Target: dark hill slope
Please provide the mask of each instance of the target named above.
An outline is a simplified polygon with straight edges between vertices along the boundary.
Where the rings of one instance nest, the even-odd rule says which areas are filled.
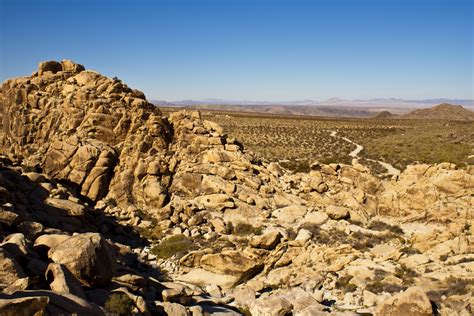
[[[430,108],[422,109],[418,109],[411,112],[407,114],[402,116],[403,118],[416,119],[428,119],[445,120],[468,121],[474,121],[474,112],[470,111],[463,107],[459,105],[453,105],[445,103]]]

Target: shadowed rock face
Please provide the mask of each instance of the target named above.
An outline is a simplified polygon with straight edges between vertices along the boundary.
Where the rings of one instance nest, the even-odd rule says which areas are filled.
[[[161,165],[169,142],[170,125],[162,118],[159,110],[151,104],[147,102],[143,93],[129,88],[122,82],[105,77],[94,71],[84,70],[83,66],[70,61],[55,62],[50,61],[41,63],[37,72],[31,76],[6,81],[1,88],[1,98],[4,109],[4,126],[5,136],[2,140],[2,151],[12,158],[21,157],[30,165],[39,166],[48,174],[57,179],[66,181],[78,187],[82,195],[94,201],[101,199],[112,191],[119,202],[142,202],[147,192],[157,196],[152,202],[159,207],[165,199],[165,192],[155,192],[161,188],[161,173],[133,175],[138,166],[146,170],[149,165]]]

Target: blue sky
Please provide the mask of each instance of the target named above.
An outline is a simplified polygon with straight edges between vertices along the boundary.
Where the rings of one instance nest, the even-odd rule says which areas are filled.
[[[167,100],[216,98],[247,100],[282,100],[323,99],[334,97],[353,99],[359,98],[396,97],[413,99],[434,98],[473,98],[473,0],[286,0],[232,0],[106,1],[92,0],[46,1],[0,0],[0,81],[15,76],[30,74],[41,60],[72,59],[106,75],[119,77],[130,86],[144,91],[148,98]]]

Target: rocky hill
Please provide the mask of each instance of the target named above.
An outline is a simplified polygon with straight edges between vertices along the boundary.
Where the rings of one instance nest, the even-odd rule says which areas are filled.
[[[474,112],[468,110],[460,105],[452,105],[447,103],[443,103],[433,107],[424,109],[418,109],[406,114],[402,116],[403,118],[416,119],[444,120],[463,121],[474,121]]]
[[[390,119],[397,118],[400,116],[395,114],[394,114],[388,111],[383,111],[378,113],[374,116],[372,117],[375,119]]]
[[[71,61],[41,63],[37,72],[28,77],[7,80],[2,86],[0,98],[4,118],[0,165],[0,265],[0,314],[65,314],[102,315],[106,313],[131,314],[203,315],[212,313],[266,315],[318,315],[326,313],[392,315],[468,314],[473,312],[474,247],[472,206],[474,202],[474,169],[458,170],[451,164],[410,166],[392,180],[380,180],[354,159],[352,165],[314,163],[310,173],[291,173],[274,163],[267,163],[244,149],[238,141],[227,137],[219,125],[201,118],[199,112],[180,111],[165,118],[140,92]]]

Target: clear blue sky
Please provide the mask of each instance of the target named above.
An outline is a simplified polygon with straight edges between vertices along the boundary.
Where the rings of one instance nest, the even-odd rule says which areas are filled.
[[[49,1],[0,0],[0,80],[32,73],[39,61],[53,59],[72,59],[106,75],[119,77],[130,86],[144,91],[148,98],[169,100],[215,98],[246,100],[299,100],[303,99],[395,97],[419,99],[426,98],[473,98],[473,0],[467,0],[286,0],[236,0],[102,1],[79,0]]]

